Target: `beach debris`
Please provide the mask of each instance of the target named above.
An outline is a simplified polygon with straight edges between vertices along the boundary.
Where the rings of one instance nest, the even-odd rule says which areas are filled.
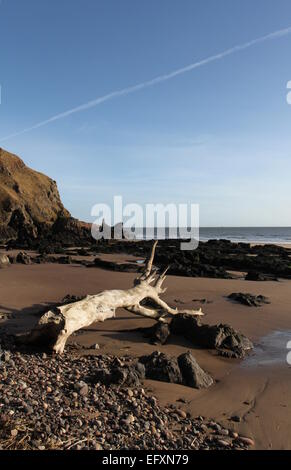
[[[237,358],[241,358],[245,357],[246,353],[253,349],[253,344],[247,337],[233,329],[231,326],[225,324],[211,325],[204,324],[198,319],[184,314],[180,314],[172,319],[170,327],[172,334],[181,335],[192,342],[194,345],[209,349],[215,349],[222,355],[226,357]]]
[[[96,295],[88,295],[83,300],[59,306],[47,311],[40,319],[37,324],[30,333],[23,339],[28,343],[37,343],[43,346],[47,346],[55,352],[60,354],[64,352],[65,347],[67,340],[73,333],[82,328],[90,326],[93,323],[115,317],[116,309],[122,307],[130,312],[159,321],[164,322],[167,316],[173,317],[179,314],[184,313],[190,316],[203,316],[202,310],[181,310],[171,307],[164,301],[160,297],[165,291],[162,285],[166,278],[167,268],[159,275],[153,269],[153,264],[157,242],[156,240],[152,247],[151,252],[143,271],[134,281],[134,287],[127,290],[110,290],[104,291]],[[148,298],[151,303],[149,307],[141,302]],[[154,304],[155,308],[151,305]]]
[[[268,298],[262,295],[255,295],[248,293],[233,293],[228,296],[229,300],[233,300],[247,306],[252,307],[259,307],[265,304],[270,304],[270,302]]]

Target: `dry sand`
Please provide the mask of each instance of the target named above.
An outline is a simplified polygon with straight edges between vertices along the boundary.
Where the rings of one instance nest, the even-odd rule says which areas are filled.
[[[191,350],[202,367],[211,373],[217,383],[208,390],[199,391],[176,385],[150,381],[146,381],[145,386],[153,391],[162,403],[175,403],[191,412],[194,417],[200,415],[214,419],[246,436],[254,438],[257,449],[291,449],[291,368],[287,363],[287,340],[291,338],[291,328],[290,295],[291,281],[271,282],[249,282],[241,279],[227,280],[188,278],[169,276],[166,282],[168,290],[164,297],[172,306],[178,305],[186,308],[200,305],[195,299],[206,299],[211,302],[201,306],[206,314],[205,321],[211,324],[225,322],[230,324],[253,340],[257,348],[253,357],[244,361],[226,359],[218,356],[213,352],[193,348],[189,342],[177,337],[172,337],[166,346],[151,346],[139,332],[128,332],[124,330],[153,325],[152,321],[132,315],[122,309],[118,311],[117,318],[93,325],[71,340],[84,345],[100,344],[100,350],[95,353],[129,354],[136,356],[149,353],[157,349],[169,354],[177,355],[186,350]],[[10,330],[16,332],[30,327],[38,319],[32,314],[47,303],[60,301],[67,294],[81,295],[97,293],[102,290],[113,288],[127,288],[132,285],[134,274],[111,272],[95,268],[89,269],[79,265],[65,265],[51,264],[23,266],[18,264],[0,270],[0,313],[12,314],[12,318],[7,321]],[[229,301],[225,296],[238,291],[267,295],[272,303],[259,308],[249,308]],[[241,422],[236,423],[229,419],[234,415],[240,416]],[[267,336],[279,331],[276,336]]]

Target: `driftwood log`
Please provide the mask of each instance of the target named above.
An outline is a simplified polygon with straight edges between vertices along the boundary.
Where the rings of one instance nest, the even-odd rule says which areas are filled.
[[[166,316],[173,316],[182,313],[201,316],[203,315],[202,310],[179,310],[171,307],[159,297],[167,290],[162,285],[166,277],[167,268],[163,273],[159,274],[155,271],[153,273],[153,263],[157,242],[154,242],[150,255],[145,264],[145,268],[142,274],[135,279],[133,287],[127,290],[110,290],[104,291],[96,295],[89,295],[82,300],[69,304],[54,308],[45,313],[31,332],[28,339],[29,343],[49,344],[54,352],[59,354],[63,353],[68,338],[76,331],[89,326],[94,323],[115,317],[116,308],[123,308],[132,313],[164,322]]]

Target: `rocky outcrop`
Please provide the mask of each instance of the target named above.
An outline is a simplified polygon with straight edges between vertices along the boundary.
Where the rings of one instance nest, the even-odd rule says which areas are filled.
[[[140,381],[145,378],[145,370],[144,366],[140,363],[128,365],[125,364],[116,357],[110,367],[106,368],[98,369],[94,372],[94,376],[92,378],[93,383],[99,383],[107,385],[112,385],[112,384],[125,386],[130,387],[136,387],[141,385]]]
[[[162,345],[166,344],[167,341],[171,333],[170,331],[170,327],[168,323],[156,322],[152,327],[148,328],[143,328],[141,329],[145,338],[150,338],[150,343],[156,345],[160,344]]]
[[[183,354],[178,357],[178,364],[182,374],[184,384],[190,387],[199,389],[206,388],[210,387],[214,382],[211,376],[200,367],[195,358],[190,352],[188,352]]]
[[[274,276],[264,274],[257,271],[249,271],[245,277],[245,280],[250,281],[261,281],[259,282],[268,281],[274,281],[278,282],[278,278]]]
[[[47,176],[29,168],[19,157],[0,148],[0,243],[14,242],[18,245],[32,247],[42,239],[52,241],[59,240],[63,243],[72,244],[86,236],[86,241],[90,240],[90,228],[88,224],[84,224],[71,217],[69,212],[64,207],[61,201],[56,182]]]
[[[64,207],[61,201],[57,187],[56,182],[44,175],[27,167],[20,158],[0,148],[0,241],[6,242],[12,239],[16,239],[20,241],[24,241],[28,239],[35,239],[45,230],[50,229],[60,216],[70,217],[69,213]]]
[[[148,356],[143,356],[138,360],[145,366],[145,375],[148,379],[171,383],[180,384],[199,389],[210,387],[214,382],[211,376],[200,367],[193,355],[189,352],[181,355],[177,358],[168,356],[166,354],[156,351]]]
[[[167,356],[166,354],[155,351],[151,355],[147,356],[143,356],[139,358],[139,362],[140,362],[145,366],[145,370],[146,378],[159,381],[179,384],[183,384],[183,378],[176,358]]]
[[[233,293],[228,296],[229,299],[247,306],[252,307],[259,307],[265,304],[270,304],[270,301],[265,296],[261,295],[256,295],[258,296],[248,293]]]
[[[192,342],[196,346],[208,349],[216,349],[222,356],[233,358],[242,358],[253,349],[253,344],[247,337],[233,329],[231,326],[223,324],[215,325],[210,325],[204,324],[198,319],[188,315],[180,314],[173,318],[171,325],[171,333],[177,335],[181,335]]]
[[[156,266],[163,270],[165,266],[170,266],[168,274],[172,275],[192,277],[228,278],[241,277],[243,273],[251,273],[247,277],[248,280],[260,281],[276,281],[282,278],[291,279],[291,248],[285,248],[274,245],[252,246],[247,243],[234,243],[224,240],[214,240],[206,242],[200,242],[197,250],[182,251],[180,246],[181,240],[160,240],[155,257],[155,262]],[[103,241],[98,243],[98,254],[103,253],[127,253],[142,258],[146,258],[151,241],[133,241],[125,243],[123,241],[111,240],[110,243]],[[233,273],[237,271],[237,275]]]

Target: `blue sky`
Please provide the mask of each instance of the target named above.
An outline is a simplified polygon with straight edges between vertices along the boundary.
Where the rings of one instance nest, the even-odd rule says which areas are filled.
[[[57,182],[64,203],[73,215],[84,220],[90,220],[91,207],[99,202],[112,204],[113,195],[122,195],[125,203],[178,203],[185,202],[200,203],[201,226],[291,226],[291,198],[290,185],[291,163],[291,106],[286,103],[287,82],[291,80],[291,34],[260,43],[159,84],[109,101],[1,142],[1,138],[30,127],[53,116],[111,92],[138,84],[222,52],[227,49],[291,26],[291,2],[286,0],[72,0],[2,0],[0,7],[0,82],[2,86],[2,100],[0,108],[0,146],[22,157],[28,165],[53,177]]]

